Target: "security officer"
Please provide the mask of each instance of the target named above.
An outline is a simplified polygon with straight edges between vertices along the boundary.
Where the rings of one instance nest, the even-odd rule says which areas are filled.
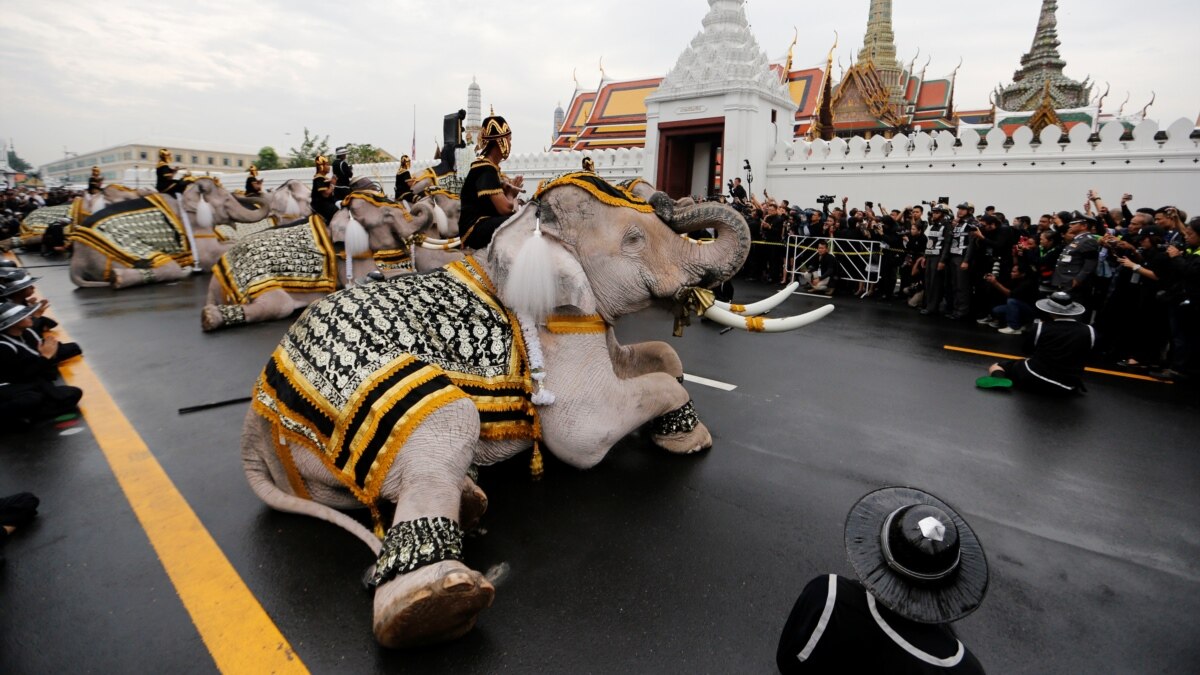
[[[351,193],[351,184],[353,177],[353,168],[346,158],[348,150],[346,146],[339,146],[335,151],[335,160],[333,164],[333,171],[336,181],[334,191],[334,195],[339,202]]]
[[[1076,211],[1070,217],[1065,238],[1066,244],[1058,259],[1051,281],[1051,285],[1055,291],[1066,291],[1082,303],[1090,296],[1090,288],[1094,274],[1098,264],[1100,246],[1098,241],[1091,233],[1092,227],[1098,223],[1095,219]]]
[[[184,184],[180,181],[176,180],[175,176],[179,169],[170,165],[170,161],[172,156],[168,149],[162,147],[158,154],[159,159],[156,165],[156,188],[158,192],[171,195],[175,195],[183,190]]]
[[[926,245],[924,254],[925,282],[924,306],[920,313],[924,315],[936,314],[940,313],[940,305],[945,288],[946,271],[946,262],[949,256],[952,230],[953,226],[949,218],[949,207],[945,204],[939,203],[932,207],[928,225],[925,229]]]
[[[335,195],[335,183],[329,175],[329,159],[323,155],[317,155],[310,201],[313,212],[319,215],[329,224],[337,210],[339,201]]]
[[[401,157],[399,163],[397,173],[395,179],[395,197],[397,201],[405,201],[411,203],[413,200],[413,193],[411,187],[412,182],[410,157],[406,154]]]
[[[489,244],[496,229],[515,212],[517,195],[522,191],[523,177],[519,176],[508,182],[498,165],[508,157],[511,150],[511,129],[503,117],[495,115],[494,111],[482,123],[477,148],[478,156],[472,164],[461,189],[461,207],[458,231],[466,233],[462,236],[464,247],[477,250],[485,247]]]
[[[261,197],[263,194],[263,182],[259,175],[258,169],[255,165],[251,165],[248,170],[249,174],[245,183],[245,197]]]

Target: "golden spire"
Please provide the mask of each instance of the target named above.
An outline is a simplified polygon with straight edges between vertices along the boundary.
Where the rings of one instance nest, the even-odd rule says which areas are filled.
[[[1034,133],[1035,137],[1040,137],[1042,130],[1051,125],[1057,125],[1061,127],[1061,121],[1057,115],[1050,89],[1051,84],[1048,79],[1044,83],[1042,99],[1037,109],[1029,121],[1028,125]]]
[[[789,80],[789,76],[793,61],[793,50],[798,40],[798,30],[794,25],[794,37],[787,51],[787,55],[781,76],[781,84],[787,84]]]
[[[832,87],[831,76],[833,55],[838,45],[839,39],[837,31],[835,31],[835,41],[828,53],[826,66],[823,75],[823,80],[814,117],[810,125],[808,137],[810,141],[819,138],[826,140],[832,140],[834,133],[832,103]]]

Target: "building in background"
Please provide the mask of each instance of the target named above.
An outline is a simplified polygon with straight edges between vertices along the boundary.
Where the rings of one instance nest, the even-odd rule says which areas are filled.
[[[106,183],[126,181],[126,176],[151,176],[148,187],[152,187],[154,171],[159,149],[166,148],[173,154],[172,164],[195,175],[242,172],[257,160],[257,151],[250,148],[205,142],[174,139],[141,139],[91,152],[75,154],[39,167],[40,175],[47,185],[86,184],[92,166],[98,166]]]

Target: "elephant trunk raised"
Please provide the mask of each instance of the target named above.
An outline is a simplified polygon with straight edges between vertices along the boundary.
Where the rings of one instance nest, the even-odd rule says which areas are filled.
[[[681,262],[679,269],[689,277],[682,285],[692,285],[708,288],[732,278],[741,268],[748,256],[751,243],[749,228],[742,216],[727,206],[710,203],[701,203],[681,210],[673,209],[668,223],[672,230],[682,235],[712,227],[715,232],[715,241],[703,242],[680,236],[675,253]]]

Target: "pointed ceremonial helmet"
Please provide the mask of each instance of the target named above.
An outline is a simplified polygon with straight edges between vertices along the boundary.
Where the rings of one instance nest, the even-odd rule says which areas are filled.
[[[490,115],[482,121],[477,147],[477,152],[482,154],[491,142],[496,142],[500,150],[502,159],[507,159],[511,149],[511,128],[503,116],[495,115],[493,109]]]

